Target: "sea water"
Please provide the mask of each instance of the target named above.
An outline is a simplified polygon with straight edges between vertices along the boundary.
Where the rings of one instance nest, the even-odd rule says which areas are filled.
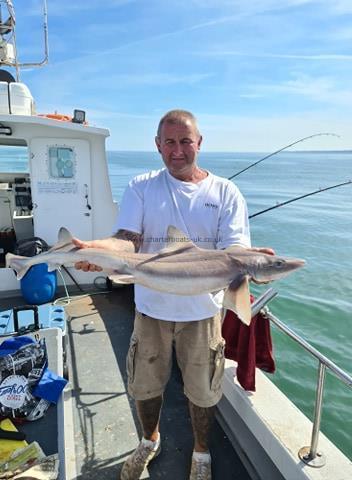
[[[279,294],[269,305],[272,313],[352,376],[352,184],[311,196],[254,217],[251,221],[252,244],[256,246],[271,246],[279,255],[296,256],[304,259],[308,262],[305,267],[273,285]],[[307,193],[352,179],[352,152],[283,152],[266,160],[233,179],[246,198],[250,215],[269,207]],[[276,368],[276,373],[268,377],[312,420],[313,414],[318,362],[293,341],[273,326],[272,330]],[[338,381],[329,372],[326,378],[321,429],[352,460],[352,389]],[[152,152],[113,152],[108,152],[109,173],[114,200],[120,201],[128,181],[136,175],[162,166],[159,154]],[[204,168],[220,176],[227,178],[265,156],[265,153],[200,153],[199,164]],[[22,171],[27,169],[25,154],[18,149],[0,150],[0,171]],[[267,286],[256,287],[252,290],[257,294],[265,290]],[[302,446],[308,445],[311,438],[302,438]]]

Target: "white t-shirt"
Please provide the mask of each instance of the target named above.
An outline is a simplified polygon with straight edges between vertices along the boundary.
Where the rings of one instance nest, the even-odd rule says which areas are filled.
[[[238,244],[246,247],[250,247],[250,239],[248,217],[246,203],[240,191],[232,182],[209,173],[207,177],[197,184],[181,181],[171,176],[166,168],[137,176],[129,184],[124,194],[115,230],[124,229],[144,235],[140,252],[147,253],[159,252],[166,245],[165,240],[168,226],[173,225],[182,231],[199,247],[209,249],[223,249],[231,245]],[[205,294],[193,296],[183,296],[159,292],[139,285],[135,285],[135,301],[137,310],[157,319],[176,321],[188,321],[205,319],[216,314],[221,307],[223,293]]]

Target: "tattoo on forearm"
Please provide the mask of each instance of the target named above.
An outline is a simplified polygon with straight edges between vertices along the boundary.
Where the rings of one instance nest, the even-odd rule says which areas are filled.
[[[209,432],[213,422],[215,411],[215,407],[205,408],[194,405],[192,402],[189,402],[189,406],[192,424],[195,440],[195,444],[201,447],[206,450],[208,449],[208,444]]]
[[[130,231],[122,229],[117,231],[117,232],[114,236],[114,238],[118,239],[133,242],[134,246],[136,252],[140,249],[142,235],[135,232]]]
[[[140,401],[136,401],[136,405],[139,418],[142,425],[144,437],[146,438],[150,438],[157,428],[159,422],[162,403],[163,397],[159,396],[152,399]]]

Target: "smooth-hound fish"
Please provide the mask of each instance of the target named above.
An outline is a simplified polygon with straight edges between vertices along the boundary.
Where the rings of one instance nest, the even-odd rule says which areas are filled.
[[[282,278],[305,264],[304,260],[260,253],[238,246],[232,246],[223,250],[214,250],[198,248],[183,232],[170,225],[167,232],[167,246],[158,253],[132,253],[124,251],[114,251],[102,248],[77,248],[72,242],[72,236],[67,229],[61,228],[59,232],[59,242],[49,250],[33,257],[26,257],[10,254],[6,254],[6,265],[16,271],[18,280],[22,278],[31,266],[41,263],[47,263],[49,272],[62,265],[69,266],[77,262],[85,261],[99,266],[119,283],[135,283],[158,291],[180,295],[195,295],[225,290],[223,306],[235,312],[244,323],[250,324],[251,315],[248,280],[252,279],[258,282],[268,282]]]

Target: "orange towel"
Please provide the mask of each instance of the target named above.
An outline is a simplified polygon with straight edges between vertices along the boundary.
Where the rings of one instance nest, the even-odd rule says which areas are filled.
[[[222,335],[226,342],[225,353],[225,357],[233,360],[238,363],[237,370],[237,378],[242,387],[246,390],[255,391],[255,368],[257,367],[269,373],[274,373],[275,369],[275,364],[273,354],[272,342],[270,328],[270,321],[260,313],[255,316],[252,320],[250,326],[245,325],[232,311],[228,310],[224,319],[222,330]]]

